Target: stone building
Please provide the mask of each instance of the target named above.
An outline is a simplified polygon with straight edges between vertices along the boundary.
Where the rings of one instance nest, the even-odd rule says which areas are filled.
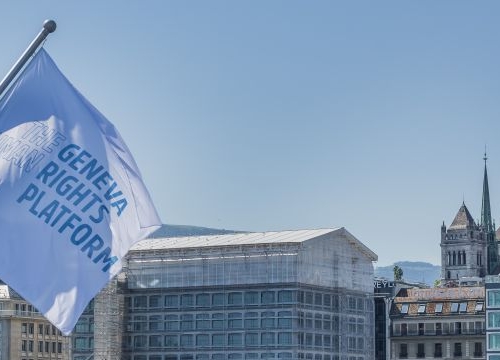
[[[484,305],[485,295],[484,287],[475,287],[440,288],[422,289],[402,289],[394,299],[392,304],[390,316],[391,322],[391,359],[416,359],[420,358],[433,359],[485,359],[486,340],[485,335],[485,309]]]
[[[486,162],[487,158],[485,153],[484,162],[485,160],[482,199],[481,220],[477,225],[464,202],[462,204],[450,226],[447,229],[443,221],[441,229],[441,278],[444,283],[457,283],[464,279],[474,279],[483,278],[488,274],[497,274],[499,270],[498,244],[491,214],[488,180]]]
[[[1,282],[0,287],[0,360],[66,360],[70,359],[70,338],[64,336],[31,305],[27,302],[12,289]]]

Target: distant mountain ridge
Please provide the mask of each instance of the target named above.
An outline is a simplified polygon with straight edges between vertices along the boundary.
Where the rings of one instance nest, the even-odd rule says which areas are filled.
[[[441,266],[425,262],[400,261],[388,266],[376,267],[374,272],[376,277],[383,277],[392,280],[394,277],[393,269],[395,265],[399,266],[403,271],[403,280],[410,282],[417,282],[424,283],[430,286],[433,286],[435,280],[441,279]]]
[[[244,231],[239,231],[220,229],[211,228],[195,226],[187,225],[177,225],[163,224],[162,227],[149,236],[149,238],[177,237],[198,236],[217,235],[230,234],[241,233]]]

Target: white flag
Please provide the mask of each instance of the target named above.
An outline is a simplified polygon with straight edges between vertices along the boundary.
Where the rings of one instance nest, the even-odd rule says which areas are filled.
[[[76,90],[59,70],[45,50],[41,49],[16,81],[0,103],[0,278],[10,285],[66,335],[70,333],[87,304],[121,269],[122,258],[131,246],[158,228],[161,223],[138,169],[127,147],[113,125]]]

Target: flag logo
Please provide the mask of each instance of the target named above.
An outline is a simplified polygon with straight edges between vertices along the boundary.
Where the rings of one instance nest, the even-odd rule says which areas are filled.
[[[0,277],[30,302],[66,335],[70,333],[87,304],[111,278],[121,271],[121,259],[132,245],[158,228],[161,223],[132,155],[114,126],[75,89],[42,47],[0,102],[0,227],[2,231],[0,238]]]

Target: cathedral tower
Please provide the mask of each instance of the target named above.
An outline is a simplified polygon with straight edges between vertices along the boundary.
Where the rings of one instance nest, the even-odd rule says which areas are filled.
[[[445,282],[450,281],[457,281],[461,278],[466,277],[482,277],[486,276],[487,266],[486,256],[487,252],[486,240],[481,226],[476,225],[465,203],[463,203],[448,230],[443,222],[441,229],[441,277]]]

